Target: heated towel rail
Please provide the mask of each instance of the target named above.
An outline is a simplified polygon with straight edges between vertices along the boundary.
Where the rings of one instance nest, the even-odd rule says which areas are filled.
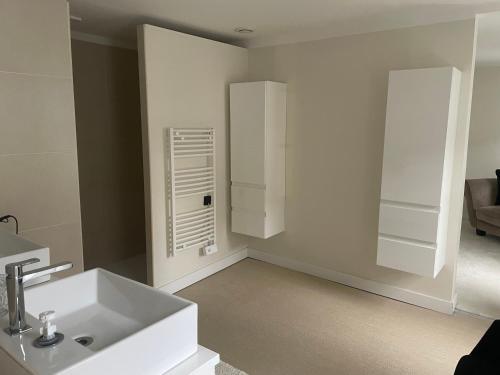
[[[168,255],[172,256],[182,251],[195,248],[203,249],[205,254],[211,251],[204,251],[208,248],[214,249],[216,238],[215,216],[216,212],[215,199],[215,133],[213,128],[193,129],[167,128],[167,187],[169,219],[168,224],[169,243]]]

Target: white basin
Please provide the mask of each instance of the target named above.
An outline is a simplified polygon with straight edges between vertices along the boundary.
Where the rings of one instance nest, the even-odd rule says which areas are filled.
[[[39,313],[49,310],[55,310],[57,331],[65,335],[64,341],[53,348],[36,349],[29,342],[38,336],[39,323],[29,316],[28,323],[34,326],[33,330],[23,335],[24,339],[12,339],[11,341],[20,340],[24,357],[24,365],[36,374],[162,374],[197,352],[197,305],[188,301],[106,271],[101,269],[95,269],[68,278],[30,288],[25,291],[26,313],[37,318]],[[90,336],[94,342],[86,347],[77,343],[74,339],[80,336]],[[3,338],[1,344],[7,343],[7,351],[12,352],[12,345]]]

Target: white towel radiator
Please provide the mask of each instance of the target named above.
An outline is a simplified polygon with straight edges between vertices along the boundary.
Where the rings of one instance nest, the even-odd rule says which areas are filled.
[[[216,188],[215,179],[215,133],[213,128],[188,129],[174,128],[167,128],[166,148],[167,160],[167,174],[168,230],[169,239],[168,244],[168,255],[172,256],[189,249],[202,249],[205,255],[210,254],[216,251],[216,237],[215,216],[216,212],[215,195]]]

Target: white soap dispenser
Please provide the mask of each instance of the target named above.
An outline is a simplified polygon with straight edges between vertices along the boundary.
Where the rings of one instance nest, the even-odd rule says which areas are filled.
[[[56,332],[56,326],[51,320],[55,318],[55,311],[49,310],[51,311],[45,311],[39,314],[39,320],[42,324],[40,331],[41,336],[37,338],[34,342],[34,347],[42,348],[52,346],[60,342],[64,339],[64,335],[60,333]]]
[[[51,319],[55,319],[55,311],[51,310],[52,311],[46,311],[39,314],[39,319],[42,324],[42,326],[40,329],[40,333],[42,336],[44,340],[52,340],[55,336],[56,329],[56,325],[51,323]]]

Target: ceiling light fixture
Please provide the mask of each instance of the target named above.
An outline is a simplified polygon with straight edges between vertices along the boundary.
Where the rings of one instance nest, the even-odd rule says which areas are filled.
[[[240,33],[246,34],[251,33],[255,32],[254,31],[253,29],[247,28],[237,27],[239,28],[235,28],[234,31]]]

